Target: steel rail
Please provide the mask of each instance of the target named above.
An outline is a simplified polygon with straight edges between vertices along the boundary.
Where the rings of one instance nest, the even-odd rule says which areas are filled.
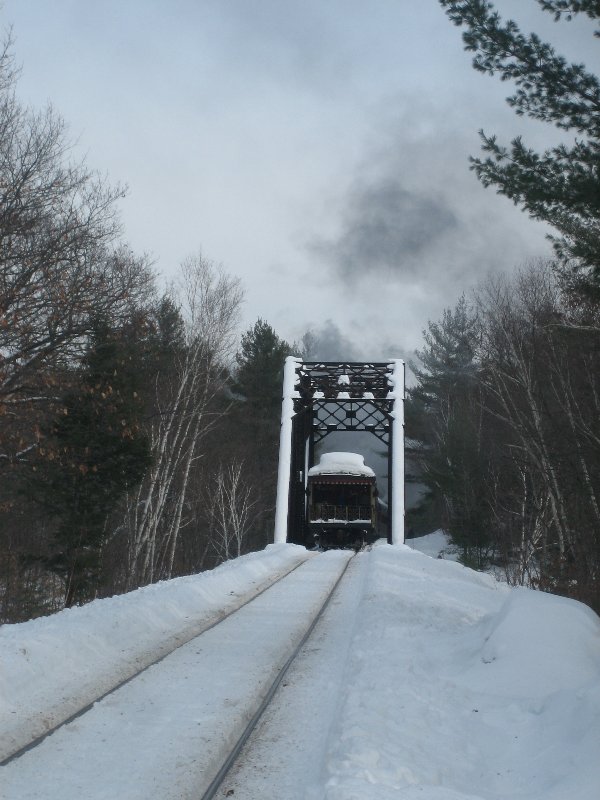
[[[323,615],[335,593],[356,553],[354,553],[348,560],[331,590],[300,641],[279,671],[255,713],[246,726],[239,738],[208,787],[201,796],[200,800],[212,800],[221,787],[224,781],[242,750],[258,724],[265,711],[268,707],[288,670],[310,637]]]
[[[120,681],[109,689],[99,695],[63,720],[33,739],[27,744],[20,747],[0,762],[0,768],[7,765],[38,746],[49,736],[58,730],[84,715],[97,703],[101,701],[132,681],[149,669],[162,661],[182,647],[217,626],[244,607],[252,602],[308,561],[308,557],[302,560],[242,603],[225,612],[221,612],[215,619],[183,640],[179,642],[171,649],[143,667],[130,676]]]

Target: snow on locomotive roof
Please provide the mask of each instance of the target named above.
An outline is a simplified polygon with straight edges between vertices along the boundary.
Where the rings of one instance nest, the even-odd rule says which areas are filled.
[[[311,476],[327,474],[339,474],[358,475],[370,477],[374,477],[375,473],[372,469],[364,464],[364,457],[358,454],[346,452],[333,452],[320,455],[320,463],[309,469],[308,475]]]

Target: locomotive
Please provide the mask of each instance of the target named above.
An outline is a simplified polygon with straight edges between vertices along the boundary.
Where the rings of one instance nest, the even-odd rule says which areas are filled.
[[[363,456],[354,453],[333,452],[322,454],[319,463],[310,469],[307,476],[307,517],[308,527],[316,545],[323,549],[338,548],[353,548],[357,550],[366,544],[370,544],[377,538],[378,494],[375,474],[371,468],[365,465]]]

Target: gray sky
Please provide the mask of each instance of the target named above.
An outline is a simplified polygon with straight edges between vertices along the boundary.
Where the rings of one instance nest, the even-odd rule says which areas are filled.
[[[505,140],[519,133],[538,148],[558,140],[547,126],[517,119],[503,101],[511,87],[474,72],[456,29],[433,0],[103,0],[2,0],[2,27],[13,24],[17,61],[24,65],[18,91],[21,100],[39,108],[50,101],[65,119],[92,167],[129,186],[129,195],[121,205],[126,237],[136,251],[150,253],[160,274],[169,279],[182,259],[198,250],[242,279],[245,287],[244,328],[261,316],[290,341],[311,327],[326,340],[330,358],[383,358],[408,355],[421,344],[421,330],[488,272],[509,271],[530,258],[550,254],[544,229],[491,190],[483,189],[468,168],[467,157],[479,151],[477,131],[481,127]],[[587,22],[555,25],[533,0],[498,0],[497,8],[556,42],[564,53],[597,69],[597,46]]]

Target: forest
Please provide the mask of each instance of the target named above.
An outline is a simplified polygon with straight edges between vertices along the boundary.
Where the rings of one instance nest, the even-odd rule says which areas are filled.
[[[483,158],[471,157],[471,168],[485,187],[492,187],[553,229],[554,259],[521,266],[511,277],[490,277],[468,298],[464,295],[435,322],[429,322],[414,370],[417,383],[411,392],[408,428],[418,472],[429,490],[420,512],[420,527],[438,519],[461,549],[463,561],[481,569],[495,564],[514,584],[523,584],[577,598],[600,610],[600,136],[600,82],[581,64],[571,64],[536,34],[523,34],[514,20],[504,21],[488,0],[439,0],[452,23],[464,29],[463,42],[477,71],[510,82],[516,89],[506,100],[518,117],[529,117],[557,128],[565,140],[540,153],[527,146],[520,135],[506,146],[481,130]],[[579,14],[594,22],[600,18],[600,3],[593,0],[539,0],[538,4],[558,22],[568,23]]]
[[[199,253],[180,265],[172,285],[162,292],[148,260],[133,253],[124,242],[117,206],[123,190],[109,185],[82,162],[72,163],[66,124],[52,108],[36,113],[19,105],[11,42],[6,43],[0,62],[0,124],[2,201],[0,215],[0,610],[2,621],[17,621],[182,574],[196,572],[268,543],[272,524],[283,360],[293,349],[260,319],[239,341],[239,315],[243,292],[239,281]]]
[[[8,40],[0,57],[0,622],[15,622],[169,578],[200,571],[272,541],[282,369],[286,355],[313,356],[314,342],[287,343],[261,318],[239,338],[243,289],[238,279],[198,252],[180,264],[172,284],[165,289],[147,258],[133,253],[124,238],[118,207],[124,191],[72,157],[67,125],[52,107],[36,112],[20,104],[12,43]],[[512,21],[504,22],[487,0],[439,0],[452,22],[464,28],[463,40],[477,70],[512,82],[517,88],[508,101],[516,113],[550,124],[568,139],[539,154],[517,137],[506,147],[482,131],[483,157],[470,159],[475,176],[553,229],[554,258],[524,265],[506,276],[487,277],[474,292],[462,294],[438,321],[429,322],[414,360],[406,413],[407,457],[425,492],[419,507],[410,510],[406,528],[420,534],[444,527],[470,567],[501,571],[508,581],[574,597],[600,610],[600,91],[599,80],[581,65],[571,65],[534,34],[524,35]],[[540,5],[560,23],[580,14],[599,19],[600,3],[541,0]]]

